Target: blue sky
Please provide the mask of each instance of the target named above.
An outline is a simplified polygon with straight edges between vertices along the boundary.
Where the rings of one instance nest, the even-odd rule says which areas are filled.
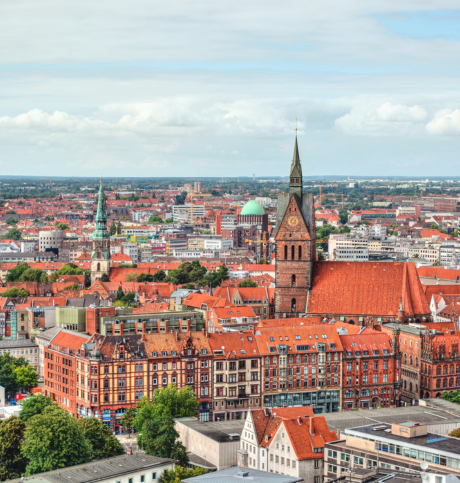
[[[460,176],[458,157],[460,150],[460,12],[457,0],[438,0],[431,5],[424,0],[372,2],[361,0],[325,0],[321,2],[258,0],[225,3],[206,0],[165,2],[148,0],[63,2],[59,0],[0,2],[0,174],[15,174],[75,176],[89,175],[184,176],[286,175],[291,160],[296,116],[304,172],[313,176],[337,174],[373,176]]]

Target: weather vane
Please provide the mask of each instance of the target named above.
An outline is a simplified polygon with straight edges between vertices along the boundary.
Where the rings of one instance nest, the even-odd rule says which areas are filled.
[[[297,131],[297,117],[295,118],[296,120],[296,124],[295,131]]]

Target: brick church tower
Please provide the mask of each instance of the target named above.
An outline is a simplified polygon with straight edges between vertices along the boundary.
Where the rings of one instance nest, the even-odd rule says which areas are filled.
[[[305,314],[309,292],[312,284],[312,278],[313,264],[316,259],[316,237],[314,203],[313,193],[302,193],[302,172],[296,136],[293,159],[291,164],[289,193],[284,193],[279,196],[277,206],[277,217],[275,230],[276,252],[275,291],[275,317],[296,317]]]

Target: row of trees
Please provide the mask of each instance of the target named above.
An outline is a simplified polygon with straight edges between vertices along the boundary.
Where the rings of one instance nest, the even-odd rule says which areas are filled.
[[[220,266],[216,272],[208,272],[205,267],[201,266],[199,260],[191,262],[185,262],[180,264],[178,268],[170,271],[167,276],[163,270],[158,271],[154,274],[138,273],[128,273],[125,278],[125,282],[169,282],[175,285],[189,285],[194,288],[197,285],[202,287],[207,286],[211,286],[215,287],[228,279],[228,268],[224,266]]]
[[[0,423],[0,477],[1,481],[32,475],[108,457],[120,455],[124,453],[123,447],[107,427],[95,418],[83,418],[78,420],[55,404],[49,397],[40,394],[31,397],[24,402],[18,417],[13,416]]]
[[[58,270],[54,272],[48,277],[45,271],[31,268],[27,263],[16,265],[6,276],[6,282],[38,282],[42,283],[51,282],[56,282],[63,275],[85,275],[85,282],[89,283],[90,275],[89,270],[83,269],[72,263],[69,263],[65,265]]]

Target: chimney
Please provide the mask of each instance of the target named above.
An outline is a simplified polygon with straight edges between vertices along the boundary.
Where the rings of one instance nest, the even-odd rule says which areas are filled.
[[[191,328],[191,322],[189,318],[187,321],[187,332],[189,332],[190,334]]]
[[[165,322],[165,333],[169,333],[169,322],[167,319]]]

